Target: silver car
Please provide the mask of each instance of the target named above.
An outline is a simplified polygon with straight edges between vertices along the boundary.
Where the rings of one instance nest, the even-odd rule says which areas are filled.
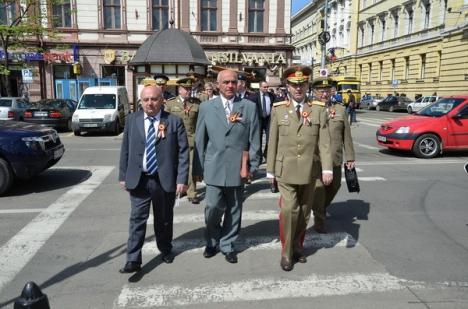
[[[28,102],[20,97],[0,97],[0,120],[8,120],[23,121],[23,117],[24,111],[28,106]]]

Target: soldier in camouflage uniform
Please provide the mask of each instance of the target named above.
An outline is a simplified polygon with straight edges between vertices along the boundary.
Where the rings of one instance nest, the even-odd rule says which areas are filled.
[[[314,217],[314,229],[319,233],[326,234],[326,207],[328,207],[340,188],[341,184],[343,155],[343,149],[346,157],[346,164],[347,168],[353,168],[355,159],[353,143],[351,133],[350,125],[347,118],[346,108],[331,87],[331,80],[323,79],[316,79],[313,83],[313,92],[314,98],[323,102],[327,102],[327,110],[330,136],[331,140],[331,151],[333,162],[333,180],[331,184],[325,187],[320,178],[317,178],[313,205]],[[314,166],[320,169],[320,159],[317,153],[314,157]],[[329,101],[330,89],[332,95]]]
[[[330,148],[330,137],[328,129],[326,107],[324,103],[319,101],[307,101],[306,94],[311,68],[302,66],[294,66],[287,69],[282,77],[286,79],[289,95],[289,99],[285,101],[274,103],[271,117],[267,159],[267,176],[271,184],[276,179],[281,194],[280,227],[280,237],[282,244],[282,250],[280,267],[287,272],[293,269],[293,262],[297,261],[303,263],[307,261],[303,251],[303,241],[311,211],[315,186],[315,175],[317,171],[313,170],[313,156],[318,148],[322,165],[322,176],[324,184],[331,184],[333,175]]]
[[[187,192],[187,196],[190,202],[194,204],[199,204],[199,198],[197,197],[196,186],[196,182],[192,176],[193,149],[194,145],[194,140],[200,102],[198,98],[189,97],[191,92],[194,79],[190,77],[187,78],[179,79],[177,82],[179,95],[171,99],[167,100],[165,107],[165,111],[176,114],[178,116],[183,120],[188,139],[190,152],[189,181],[189,186]]]

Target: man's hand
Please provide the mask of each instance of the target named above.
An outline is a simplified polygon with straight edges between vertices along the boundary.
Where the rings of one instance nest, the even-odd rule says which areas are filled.
[[[193,176],[194,180],[197,182],[202,182],[203,181],[203,177],[201,176]]]
[[[120,187],[124,190],[127,190],[125,183],[125,181],[120,181],[119,183]]]
[[[322,175],[322,181],[324,184],[326,186],[330,185],[333,179],[333,173],[325,172],[323,172]]]
[[[184,184],[177,184],[176,190],[176,194],[182,194],[186,192],[188,188],[188,185]]]
[[[347,169],[353,169],[355,166],[355,161],[347,161],[346,164]]]

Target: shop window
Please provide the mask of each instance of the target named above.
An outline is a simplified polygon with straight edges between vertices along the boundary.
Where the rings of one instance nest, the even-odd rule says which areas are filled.
[[[424,54],[422,54],[420,55],[421,61],[420,78],[423,79],[425,78],[426,72],[426,55]]]
[[[204,31],[216,31],[217,25],[217,21],[216,17],[217,13],[217,0],[202,0],[201,3],[201,30]]]
[[[125,86],[125,67],[123,66],[102,66],[102,77],[104,78],[108,77],[117,79],[117,85],[120,86]]]
[[[53,71],[54,77],[54,79],[75,79],[76,77],[77,76],[73,73],[72,66],[73,65],[54,65]]]
[[[168,23],[169,9],[168,0],[152,0],[152,30],[157,31],[168,29]]]
[[[103,10],[104,18],[104,28],[107,29],[120,29],[121,27],[121,5],[120,0],[104,0],[104,12]]]
[[[248,32],[263,32],[264,14],[264,0],[249,0],[248,13]]]
[[[52,11],[53,19],[52,24],[53,22],[54,27],[71,27],[71,7],[70,0],[64,0],[59,4],[54,4],[52,8],[53,12]]]
[[[0,24],[5,25],[11,25],[16,16],[16,6],[15,2],[7,2],[3,1],[0,5]]]

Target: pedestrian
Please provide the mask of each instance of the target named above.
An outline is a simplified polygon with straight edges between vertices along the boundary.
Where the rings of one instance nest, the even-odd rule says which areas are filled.
[[[289,93],[289,100],[275,103],[271,117],[267,166],[267,177],[271,184],[276,178],[281,196],[281,205],[279,222],[280,226],[280,237],[282,244],[280,267],[287,272],[293,269],[293,263],[297,261],[303,263],[307,262],[303,249],[303,241],[311,211],[315,186],[315,180],[314,176],[319,170],[313,170],[313,156],[316,150],[319,149],[323,183],[329,185],[333,179],[331,157],[329,145],[330,141],[325,103],[317,100],[307,100],[306,95],[311,68],[303,66],[294,66],[285,70],[283,77],[287,82],[287,86]]]
[[[333,182],[329,185],[325,186],[319,176],[316,181],[316,186],[313,205],[314,219],[314,228],[316,232],[323,234],[327,233],[326,226],[326,209],[331,203],[341,186],[343,154],[343,149],[345,154],[347,168],[353,168],[355,159],[354,150],[350,127],[344,105],[340,101],[333,97],[334,88],[331,88],[332,95],[327,107],[328,121],[328,125],[331,141],[331,152],[333,163]],[[315,168],[320,168],[320,158],[318,154],[314,154],[314,164]],[[319,97],[320,93],[316,92],[315,97],[322,102],[326,102],[326,97]],[[315,89],[326,89],[324,85],[320,88],[320,82],[314,82]]]
[[[350,89],[347,91],[348,97],[348,105],[347,107],[349,116],[349,120],[350,126],[353,122],[357,122],[356,117],[356,112],[357,104],[356,99],[354,95]]]
[[[196,125],[199,111],[200,102],[199,98],[191,97],[191,92],[194,79],[190,77],[188,77],[177,80],[178,90],[178,96],[171,99],[166,102],[165,110],[168,112],[173,113],[182,119],[185,127],[189,145],[190,158],[189,169],[189,175],[187,195],[188,200],[193,204],[199,204],[200,202],[196,189],[196,182],[192,175],[193,150],[194,146],[194,141],[196,129]]]
[[[265,135],[265,146],[262,152],[260,148],[260,155],[266,160],[268,148],[269,129],[270,121],[270,117],[272,108],[275,101],[275,96],[270,92],[268,90],[269,84],[265,81],[261,81],[259,85],[259,91],[246,97],[257,105],[257,113],[259,117],[260,131],[260,145],[263,145],[263,135]]]
[[[142,261],[142,249],[145,239],[147,220],[149,216],[150,205],[152,205],[154,217],[154,229],[157,246],[162,255],[162,260],[166,263],[172,263],[174,256],[172,252],[173,222],[173,210],[176,194],[184,193],[187,188],[189,155],[187,138],[183,122],[180,118],[161,109],[164,101],[161,89],[154,85],[147,85],[141,92],[142,109],[130,115],[127,120],[124,132],[120,156],[119,181],[122,188],[128,191],[130,195],[131,209],[129,224],[129,236],[127,244],[127,261],[123,268],[118,271],[122,273],[131,273],[140,270]]]
[[[237,96],[242,99],[247,98],[253,94],[253,93],[248,90],[247,87],[247,78],[245,74],[246,73],[238,73],[238,77],[237,90],[236,96]]]
[[[216,94],[215,87],[214,83],[210,82],[206,82],[208,83],[205,83],[204,89],[207,96],[206,100],[210,100],[215,98],[219,96]]]
[[[259,165],[259,125],[255,104],[248,100],[236,97],[237,73],[231,70],[224,70],[218,73],[217,80],[220,96],[213,100],[202,103],[200,107],[195,138],[195,148],[193,172],[200,182],[203,177],[206,187],[206,206],[205,210],[206,236],[207,245],[203,254],[205,258],[209,258],[221,251],[229,263],[237,263],[238,259],[234,246],[234,242],[237,238],[241,227],[241,218],[243,198],[243,180],[256,171]],[[250,170],[246,171],[248,159],[250,162]]]
[[[169,80],[169,78],[165,75],[161,73],[156,73],[154,76],[155,83],[157,86],[157,87],[161,88],[163,95],[164,99],[167,100],[171,98],[172,96],[172,94],[171,93],[167,91],[167,83]]]

